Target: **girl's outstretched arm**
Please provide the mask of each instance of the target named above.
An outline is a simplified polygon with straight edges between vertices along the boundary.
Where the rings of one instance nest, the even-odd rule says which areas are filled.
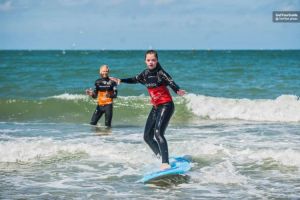
[[[180,88],[175,82],[172,78],[166,71],[162,70],[160,71],[160,75],[167,83],[173,90],[175,92],[180,96],[186,95],[184,94],[186,93],[185,90],[180,89]]]
[[[110,79],[114,81],[119,85],[121,82],[131,84],[142,83],[143,85],[144,79],[144,74],[142,71],[142,73],[134,77],[130,78],[121,79],[113,77],[109,77]]]

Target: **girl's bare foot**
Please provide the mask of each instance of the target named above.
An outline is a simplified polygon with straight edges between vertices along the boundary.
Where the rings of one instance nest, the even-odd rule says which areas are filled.
[[[160,170],[163,170],[171,168],[171,166],[167,163],[162,163],[160,167]]]

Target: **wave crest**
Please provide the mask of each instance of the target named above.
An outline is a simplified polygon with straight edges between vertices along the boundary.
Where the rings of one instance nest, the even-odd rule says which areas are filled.
[[[77,94],[73,94],[66,93],[62,94],[49,97],[47,98],[51,99],[55,99],[68,100],[88,100],[88,96],[87,95]]]
[[[259,99],[255,100],[245,99],[235,99],[216,97],[210,97],[202,95],[189,94],[185,97],[187,100],[187,105],[188,109],[192,111],[196,115],[203,118],[207,118],[215,120],[220,119],[236,119],[256,121],[296,122],[300,122],[300,101],[298,96],[292,95],[282,95],[275,99]]]

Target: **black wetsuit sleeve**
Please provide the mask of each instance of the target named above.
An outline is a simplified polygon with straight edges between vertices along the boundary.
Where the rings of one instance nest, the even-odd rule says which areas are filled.
[[[117,90],[117,85],[114,81],[112,85],[113,86],[113,90],[112,88],[113,92],[109,97],[112,98],[117,98],[118,91]]]
[[[144,72],[141,73],[136,76],[131,78],[129,78],[121,79],[121,82],[130,84],[143,83],[144,77]]]
[[[121,79],[122,84],[123,83],[134,84],[138,83],[138,79],[137,81],[136,77],[131,77],[133,78],[129,78]]]
[[[95,82],[95,86],[92,96],[92,98],[95,98],[93,99],[97,98],[98,94],[98,88],[97,90],[99,83],[99,82],[97,79]]]
[[[180,88],[174,81],[170,75],[166,72],[163,70],[161,70],[159,74],[162,79],[164,80],[167,85],[171,87],[174,92],[177,93],[177,92]]]

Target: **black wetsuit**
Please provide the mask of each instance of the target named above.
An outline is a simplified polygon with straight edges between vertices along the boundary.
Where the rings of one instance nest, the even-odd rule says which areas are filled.
[[[99,97],[98,98],[98,104],[95,111],[92,116],[90,124],[92,125],[96,125],[99,120],[104,113],[105,113],[105,126],[110,127],[111,127],[111,123],[113,114],[113,98],[117,98],[117,84],[113,81],[108,78],[101,78],[95,81],[95,89],[94,89],[92,97],[95,98]]]
[[[132,78],[122,79],[121,78],[121,82],[128,83],[140,83],[146,86],[150,95],[153,106],[150,112],[145,126],[144,135],[144,139],[145,141],[156,155],[160,154],[162,158],[162,163],[169,163],[168,145],[164,135],[166,129],[174,111],[174,104],[170,94],[166,86],[170,86],[174,91],[175,93],[179,90],[179,86],[174,82],[169,74],[165,72],[162,68],[158,63],[156,68],[152,70],[147,69],[138,75]],[[155,135],[156,140],[153,139]]]

